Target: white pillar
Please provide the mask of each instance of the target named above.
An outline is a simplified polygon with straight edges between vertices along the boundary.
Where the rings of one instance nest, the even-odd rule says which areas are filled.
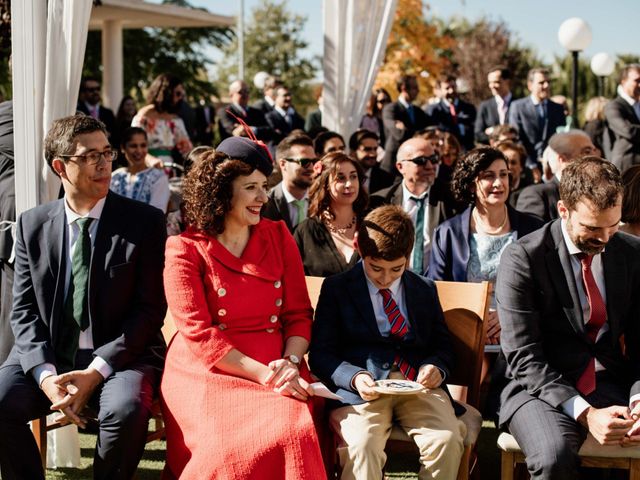
[[[16,210],[17,215],[28,209],[36,206],[39,202],[39,189],[40,167],[42,159],[43,128],[42,123],[43,113],[46,39],[47,25],[47,3],[43,1],[12,1],[11,6],[12,40],[12,73],[14,136],[14,153],[16,159],[23,159],[15,162]]]
[[[102,34],[102,52],[103,78],[102,99],[104,104],[115,112],[123,96],[123,30],[121,21],[108,20],[103,23]]]

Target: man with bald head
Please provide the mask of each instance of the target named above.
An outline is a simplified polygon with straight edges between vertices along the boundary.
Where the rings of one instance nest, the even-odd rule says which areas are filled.
[[[598,155],[598,151],[587,134],[580,130],[572,130],[568,132],[558,133],[552,136],[549,142],[549,166],[554,175],[551,181],[529,186],[522,190],[517,202],[516,209],[523,212],[530,213],[537,216],[547,223],[558,218],[557,202],[560,198],[559,188],[562,171],[569,163],[578,158],[590,155]]]
[[[427,268],[431,246],[431,240],[433,232],[438,225],[446,219],[445,206],[443,199],[447,187],[436,180],[437,166],[440,159],[429,142],[421,138],[412,138],[401,144],[396,157],[396,167],[402,178],[398,183],[373,195],[370,201],[373,208],[383,204],[399,205],[412,219],[415,229],[415,238],[414,247],[410,259],[410,269],[419,274],[423,274]]]
[[[245,129],[236,117],[240,118],[244,122],[251,127],[252,131],[259,140],[267,141],[271,139],[272,135],[272,130],[268,125],[263,113],[259,110],[248,105],[249,97],[249,87],[243,80],[236,80],[229,85],[229,95],[231,103],[226,107],[221,108],[217,113],[220,136],[222,140],[231,136],[247,136]]]

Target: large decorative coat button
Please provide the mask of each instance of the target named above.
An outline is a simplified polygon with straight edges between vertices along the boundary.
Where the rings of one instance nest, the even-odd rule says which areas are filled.
[[[226,295],[226,293],[227,293],[225,288],[219,288],[217,291],[218,296],[222,297]]]
[[[276,323],[278,319],[279,318],[275,315],[272,315],[269,320],[270,320],[271,323]]]
[[[218,325],[218,328],[221,330],[225,330],[227,328],[226,324],[222,323]]]
[[[219,309],[217,313],[218,313],[218,316],[225,316],[227,312],[226,309],[222,308],[220,309]]]
[[[274,282],[274,287],[276,288],[280,288],[281,286],[281,281],[277,280],[279,281]]]
[[[276,299],[275,304],[278,308],[279,307],[281,306],[283,302],[282,299],[278,298],[279,299]]]
[[[265,332],[269,333],[273,333],[275,330],[276,329],[270,328],[265,330],[267,331]]]
[[[390,368],[390,364],[388,363],[384,363],[382,366],[383,369],[388,369]]]

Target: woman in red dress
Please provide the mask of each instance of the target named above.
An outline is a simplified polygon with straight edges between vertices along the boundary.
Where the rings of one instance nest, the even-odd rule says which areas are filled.
[[[267,201],[266,179],[273,169],[267,150],[247,138],[231,137],[220,144],[216,152],[205,153],[192,168],[184,182],[185,215],[189,226],[186,233],[168,239],[166,252],[165,287],[169,308],[178,330],[168,349],[161,389],[167,437],[167,459],[164,478],[199,479],[322,479],[326,477],[308,400],[313,396],[306,369],[300,362],[309,344],[312,314],[301,261],[294,241],[284,223],[260,219],[261,206]]]

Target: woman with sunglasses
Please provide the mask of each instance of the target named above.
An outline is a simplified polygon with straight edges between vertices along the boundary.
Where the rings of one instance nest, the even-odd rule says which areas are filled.
[[[306,275],[325,277],[348,270],[356,264],[359,258],[353,244],[354,235],[368,205],[368,197],[362,185],[364,180],[362,169],[356,161],[342,152],[334,152],[326,155],[314,165],[314,171],[317,175],[309,191],[309,217],[297,226],[294,236],[301,254]]]
[[[472,150],[460,159],[455,168],[452,180],[452,190],[457,199],[469,205],[466,210],[443,223],[435,230],[427,276],[433,280],[472,282],[490,281],[492,287],[490,310],[487,331],[487,344],[499,345],[500,328],[495,307],[493,288],[496,278],[500,257],[505,248],[519,238],[541,227],[543,223],[537,217],[517,211],[508,204],[510,176],[507,160],[503,153],[491,147],[481,147]],[[487,374],[490,364],[486,360],[483,365],[482,379]]]

